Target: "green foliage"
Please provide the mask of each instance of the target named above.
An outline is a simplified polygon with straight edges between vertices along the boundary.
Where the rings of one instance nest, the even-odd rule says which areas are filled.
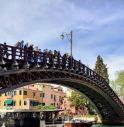
[[[103,59],[99,56],[98,55],[97,60],[95,66],[95,67],[94,71],[98,73],[100,76],[101,74],[103,63]]]
[[[112,88],[116,93],[117,91],[117,86],[115,82],[116,81],[111,81],[110,84]]]
[[[124,70],[123,70],[116,72],[117,77],[115,81],[111,81],[113,82],[111,83],[114,90],[120,95],[120,94],[124,94]]]
[[[97,58],[94,71],[100,75],[104,78],[105,78],[105,79],[109,84],[109,79],[108,76],[109,78],[108,71],[107,66],[108,65],[104,64],[102,57],[99,55]]]
[[[72,91],[71,97],[69,98],[69,102],[70,101],[72,106],[79,107],[80,107],[84,106],[88,108],[89,114],[94,114],[94,109],[89,102],[83,95],[78,92]]]
[[[83,106],[87,103],[87,100],[79,93],[74,91],[73,90],[70,98],[69,96],[69,100],[71,103],[71,105],[76,107]]]
[[[43,109],[41,110],[50,109],[55,109],[57,108],[53,105],[49,105],[41,106],[43,105],[41,105],[35,106],[35,109]]]

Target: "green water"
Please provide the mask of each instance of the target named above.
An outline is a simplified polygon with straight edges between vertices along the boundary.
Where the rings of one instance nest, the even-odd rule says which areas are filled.
[[[106,125],[98,124],[96,125],[92,125],[92,127],[124,127],[124,125]]]

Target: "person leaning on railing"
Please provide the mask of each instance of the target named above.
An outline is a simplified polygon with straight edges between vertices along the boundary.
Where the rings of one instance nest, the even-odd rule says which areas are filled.
[[[34,48],[33,50],[33,44],[31,44],[28,48],[28,61],[32,62],[33,58],[33,52]]]
[[[37,45],[34,49],[34,63],[37,63],[38,62],[39,50]]]
[[[3,47],[2,51],[3,49],[3,56],[8,59],[9,54],[8,53],[8,48],[6,44],[6,42],[4,42]]]
[[[20,58],[22,58],[22,52],[24,48],[24,43],[23,39],[20,43],[20,48],[19,46],[20,50]]]

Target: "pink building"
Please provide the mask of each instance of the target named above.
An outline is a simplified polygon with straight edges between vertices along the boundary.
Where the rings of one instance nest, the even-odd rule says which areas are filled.
[[[49,105],[53,105],[58,108],[61,108],[61,106],[63,102],[63,100],[66,95],[63,91],[61,87],[54,87],[49,84],[43,84],[43,90],[42,88],[43,96],[43,103]]]
[[[53,105],[57,108],[62,108],[63,101],[66,96],[66,94],[63,90],[62,87],[58,86],[54,86],[50,84],[44,83],[35,83],[37,84],[33,84],[26,86],[24,86],[24,88],[29,89],[33,91],[40,91],[41,93],[41,98],[39,98],[40,100],[41,103],[42,101],[42,105]]]
[[[66,95],[65,91],[64,93],[63,90],[60,86],[56,86],[56,87],[50,84],[44,83],[35,83],[37,84],[28,85],[30,86],[25,86],[25,88],[30,89],[34,90],[32,91],[37,90],[38,90],[42,93],[41,94],[42,99],[41,97],[42,100],[41,101],[43,105],[53,105],[58,108],[61,108],[61,106],[63,103],[64,98]]]

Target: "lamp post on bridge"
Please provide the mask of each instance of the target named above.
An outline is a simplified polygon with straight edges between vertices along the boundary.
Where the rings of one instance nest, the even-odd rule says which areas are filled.
[[[63,40],[66,35],[70,43],[70,55],[72,59],[72,31],[70,31],[70,33],[63,32],[60,36],[62,40]],[[69,36],[69,37],[68,38],[68,36]]]

